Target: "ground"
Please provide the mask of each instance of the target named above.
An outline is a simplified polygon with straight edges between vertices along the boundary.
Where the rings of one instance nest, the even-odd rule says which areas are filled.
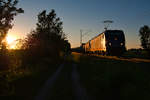
[[[26,79],[18,80],[17,84],[15,84],[18,89],[17,93],[14,95],[20,98],[19,96],[22,96],[24,100],[58,100],[62,99],[69,100],[104,100],[108,99],[129,100],[134,100],[132,99],[141,100],[149,100],[150,96],[150,72],[149,74],[150,68],[150,60],[133,58],[128,59],[126,58],[107,56],[87,55],[73,52],[73,53],[65,57],[65,61],[64,61],[59,65],[57,67],[53,67],[53,70],[48,70],[44,72],[45,74],[42,73],[42,75],[38,74],[38,76],[34,76]],[[24,95],[20,95],[23,94],[24,92]],[[37,83],[40,82],[40,84]]]
[[[109,99],[128,100],[133,99],[142,100],[140,99],[148,100],[149,97],[150,99],[150,76],[149,72],[150,68],[149,69],[150,64],[149,60],[139,59],[128,59],[115,57],[93,56],[85,55],[78,53],[72,53],[67,59],[63,66],[59,74],[57,73],[58,75],[56,80],[54,80],[53,84],[49,84],[47,88],[51,86],[52,87],[49,91],[47,96],[48,97],[42,100],[58,100],[62,99],[71,100],[102,100]],[[50,77],[53,78],[53,76]]]

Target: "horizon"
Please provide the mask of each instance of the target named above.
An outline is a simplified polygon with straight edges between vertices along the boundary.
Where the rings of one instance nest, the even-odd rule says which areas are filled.
[[[67,38],[71,44],[72,48],[80,46],[80,30],[82,29],[84,34],[90,30],[89,34],[83,38],[83,42],[87,42],[88,41],[92,38],[104,31],[104,25],[101,21],[108,20],[112,20],[115,22],[114,23],[110,25],[110,29],[112,29],[123,30],[125,34],[126,40],[126,46],[128,49],[133,48],[141,48],[140,44],[140,40],[139,35],[138,37],[140,27],[144,26],[145,25],[150,25],[150,22],[148,21],[150,16],[150,11],[149,13],[150,8],[148,4],[150,3],[150,1],[146,0],[140,1],[142,0],[134,0],[130,1],[128,0],[124,1],[116,0],[111,1],[109,0],[92,0],[94,1],[86,0],[88,1],[80,0],[72,1],[66,0],[62,0],[61,2],[58,0],[38,0],[38,3],[36,0],[26,1],[22,1],[20,0],[18,6],[24,9],[25,13],[20,15],[16,16],[14,22],[14,26],[9,32],[10,35],[13,35],[17,37],[15,38],[22,38],[26,36],[31,30],[35,29],[37,21],[37,16],[41,11],[46,10],[49,12],[53,9],[56,11],[57,17],[60,17],[63,23],[63,29],[65,33],[66,35],[67,33]]]

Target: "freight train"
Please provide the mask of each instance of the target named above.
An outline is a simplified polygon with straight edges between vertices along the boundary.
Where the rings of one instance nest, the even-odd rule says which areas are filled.
[[[103,32],[97,36],[88,41],[87,43],[83,44],[82,45],[83,52],[88,53],[95,53],[105,55],[114,55],[119,56],[123,54],[126,50],[125,43],[125,36],[123,31],[121,30],[107,30]]]

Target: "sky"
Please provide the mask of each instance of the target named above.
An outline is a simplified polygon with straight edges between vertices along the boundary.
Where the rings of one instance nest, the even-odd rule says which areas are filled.
[[[97,35],[104,31],[104,26],[105,26],[103,22],[105,20],[112,20],[115,22],[110,25],[109,29],[114,29],[123,30],[125,33],[126,41],[126,45],[128,49],[133,48],[140,48],[140,40],[139,35],[138,37],[140,27],[144,26],[145,25],[149,25],[150,27],[150,0],[19,0],[18,8],[19,7],[20,7],[24,9],[25,13],[20,15],[16,16],[14,22],[13,21],[14,26],[9,32],[9,34],[17,37],[18,38],[22,38],[26,36],[31,30],[35,29],[37,21],[37,15],[44,10],[48,10],[46,11],[49,12],[52,10],[50,9],[55,9],[57,16],[60,17],[63,22],[63,29],[67,36],[67,38],[71,44],[72,47],[78,47],[80,44],[80,31],[82,28],[83,34],[85,33],[89,33],[83,37],[83,42],[86,42]]]

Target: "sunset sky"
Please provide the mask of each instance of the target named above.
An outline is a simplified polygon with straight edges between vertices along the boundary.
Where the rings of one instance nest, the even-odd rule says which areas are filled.
[[[18,0],[20,1],[18,5],[18,7],[24,8],[25,12],[26,13],[22,14],[21,14],[16,17],[15,18],[14,25],[13,29],[9,31],[9,35],[12,35],[17,38],[22,38],[26,36],[31,30],[35,28],[37,20],[37,17],[38,13],[44,10],[51,11],[51,9],[55,9],[57,16],[60,17],[63,22],[64,31],[67,35],[67,37],[72,46],[72,47],[76,47],[80,45],[80,29],[82,29],[84,33],[85,32],[90,31],[88,35],[83,38],[83,42],[87,41],[93,37],[104,31],[104,25],[101,21],[108,20],[112,20],[115,22],[111,25],[110,29],[120,29],[124,31],[125,33],[126,38],[127,48],[139,48],[140,46],[139,35],[138,37],[140,27],[144,25],[150,25],[150,0]]]

